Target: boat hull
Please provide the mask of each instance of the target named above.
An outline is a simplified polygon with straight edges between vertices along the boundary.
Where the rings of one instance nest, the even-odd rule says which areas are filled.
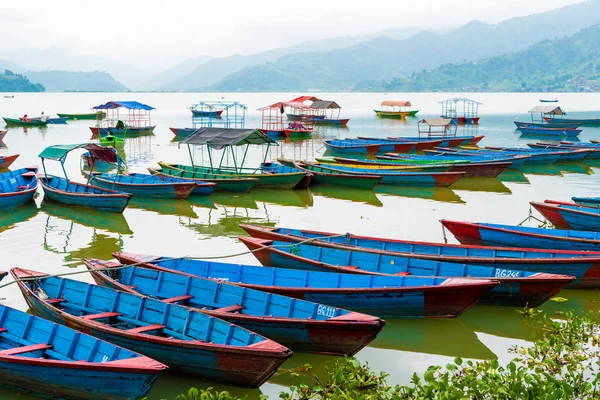
[[[592,212],[599,209],[596,207],[592,207],[580,206],[575,203],[570,203],[571,205],[548,202],[543,203],[535,202],[530,202],[530,204],[558,229],[590,231],[600,231],[600,214]]]
[[[193,182],[163,183],[136,184],[134,183],[125,183],[118,181],[112,181],[107,178],[92,176],[92,183],[97,186],[108,189],[112,189],[131,194],[137,197],[162,198],[165,199],[185,199],[189,197],[196,188],[197,184]]]
[[[4,156],[0,156],[0,169],[4,169],[9,168],[12,164],[19,156],[19,154],[15,154],[15,155]]]
[[[96,113],[89,113],[77,114],[61,113],[57,113],[58,117],[62,118],[66,118],[70,120],[90,120],[103,119],[107,116],[105,112],[98,112]]]
[[[5,122],[7,126],[12,126],[33,127],[43,127],[47,126],[48,122],[36,121],[23,121],[19,119],[10,118],[2,117]]]
[[[0,174],[0,211],[4,211],[16,208],[33,201],[38,185],[38,180],[35,176],[37,173],[37,167],[31,167]]]
[[[199,183],[207,182],[216,183],[213,191],[218,192],[249,193],[256,185],[259,179],[253,178],[238,178],[240,179],[218,177],[218,175],[210,174],[196,173],[182,170],[170,167],[168,164],[158,162],[162,169],[148,168],[148,169],[151,174],[163,174],[167,176],[190,180]],[[200,188],[200,186],[192,193],[195,195]]]

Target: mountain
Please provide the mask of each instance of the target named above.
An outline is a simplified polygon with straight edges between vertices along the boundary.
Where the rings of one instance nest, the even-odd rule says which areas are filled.
[[[6,69],[2,75],[0,75],[0,92],[44,92],[44,86],[40,84],[35,84],[30,82],[27,78],[22,75],[13,73],[11,70]]]
[[[213,57],[205,56],[197,56],[189,59],[157,74],[154,76],[147,82],[142,85],[143,89],[151,90],[190,74],[198,67],[210,61]]]
[[[352,46],[371,39],[377,35],[367,35],[363,36],[349,36],[306,42],[285,48],[276,49],[249,55],[233,55],[228,57],[214,58],[198,66],[192,71],[166,82],[158,75],[151,80],[157,83],[153,89],[169,91],[201,91],[215,84],[228,75],[239,71],[245,68],[267,63],[272,63],[289,54],[310,51],[327,51]],[[418,32],[420,28],[402,28],[385,31],[386,36],[398,38],[405,38]],[[169,71],[177,71],[181,64],[170,69]],[[184,65],[192,60],[187,60]]]
[[[584,29],[575,35],[542,42],[522,51],[505,55],[493,57],[482,61],[457,64],[447,64],[433,70],[415,73],[407,78],[396,78],[390,82],[368,88],[370,90],[400,91],[404,92],[421,91],[530,91],[538,92],[549,91],[600,91],[600,30],[600,25],[595,25]]]
[[[15,73],[22,73],[25,69],[19,65],[10,61],[2,59],[0,59],[0,71],[8,70]]]
[[[583,28],[600,22],[600,0],[593,0],[538,14],[514,18],[495,24],[485,24],[479,21],[473,21],[446,34],[439,34],[428,32],[419,33],[407,39],[397,40],[382,37],[348,47],[323,51],[313,51],[286,55],[275,61],[252,66],[231,74],[210,88],[215,91],[302,91],[306,90],[339,91],[358,89],[371,86],[378,81],[406,76],[414,72],[437,67],[443,64],[476,60],[521,50],[543,40],[556,38],[558,26],[561,36],[573,34]]]
[[[33,82],[40,83],[45,86],[46,90],[52,92],[76,91],[101,92],[122,92],[130,90],[106,72],[97,71],[91,72],[55,71],[28,71],[23,74]]]

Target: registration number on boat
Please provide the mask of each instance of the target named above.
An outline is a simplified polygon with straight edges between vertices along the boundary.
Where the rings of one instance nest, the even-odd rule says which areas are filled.
[[[496,277],[516,278],[521,276],[521,271],[510,270],[506,269],[496,269],[495,277]]]
[[[324,316],[330,318],[334,317],[336,308],[332,307],[323,305],[319,305],[317,310],[317,314],[321,316]]]

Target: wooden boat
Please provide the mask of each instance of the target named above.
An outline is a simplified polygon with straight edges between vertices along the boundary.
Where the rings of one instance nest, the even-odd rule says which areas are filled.
[[[460,243],[471,245],[512,247],[521,246],[531,248],[575,250],[600,251],[600,233],[595,232],[553,229],[482,223],[476,223],[447,220],[441,220],[442,225],[451,232]],[[599,274],[595,273],[588,277],[595,278]]]
[[[366,237],[349,234],[341,235],[336,233],[241,224],[241,228],[255,238],[285,242],[302,242],[310,239],[310,244],[324,247],[341,248],[349,250],[357,249],[363,252],[425,259],[438,261],[493,266],[500,268],[517,269],[563,275],[573,275],[576,279],[568,287],[600,288],[600,279],[596,277],[600,272],[600,252],[555,250],[545,250],[525,248],[512,248],[446,244]]]
[[[192,193],[204,195],[209,195],[213,191],[216,184],[207,182],[200,184],[188,180],[172,177],[139,173],[111,174],[104,173],[102,174],[92,174],[91,178],[91,182],[97,186],[107,189],[112,189],[131,194],[138,197],[185,199],[189,197]]]
[[[434,140],[442,140],[441,147],[454,147],[471,145],[475,145],[481,141],[485,137],[482,135],[480,136],[450,136],[437,138]],[[388,137],[387,139],[394,141],[404,140],[407,141],[430,141],[433,139],[429,137]]]
[[[289,128],[283,130],[284,134],[287,138],[303,138],[311,136],[314,132],[314,130],[310,128]]]
[[[558,143],[539,142],[526,144],[531,148],[536,149],[563,150],[584,149],[591,150],[589,154],[586,156],[586,160],[589,159],[600,159],[600,146],[596,144],[588,142],[578,143],[567,141],[562,141]]]
[[[49,124],[67,124],[67,122],[68,118],[64,117],[61,117],[57,118],[47,118],[46,122]],[[32,118],[32,120],[37,121],[41,121],[41,118],[39,117],[35,117],[37,118]]]
[[[558,101],[558,99],[556,98],[552,99],[540,99],[539,101],[543,103],[557,103]]]
[[[407,117],[415,117],[419,110],[411,110],[410,107],[412,106],[410,102],[406,101],[388,101],[390,100],[381,102],[381,110],[374,110],[377,116],[381,118],[396,118],[403,119]]]
[[[447,148],[440,148],[437,150],[446,153],[455,153],[461,157],[470,157],[474,156],[488,158],[502,158],[520,156],[525,156],[523,163],[530,165],[541,165],[552,164],[556,162],[560,159],[561,155],[556,152],[552,153],[546,152],[547,153],[533,152],[528,153],[520,151],[513,152],[507,151],[502,152],[498,150],[487,149],[471,150],[467,150]],[[426,151],[427,153],[431,151]]]
[[[352,140],[343,140],[333,139],[331,140],[326,140],[323,142],[327,149],[335,153],[345,153],[362,154],[373,155],[377,154],[380,150],[382,144],[376,143],[358,143]]]
[[[240,287],[226,282],[183,275],[175,272],[158,271],[137,266],[123,268],[123,264],[107,261],[86,259],[85,264],[96,282],[100,285],[127,292],[136,293],[162,300],[178,298],[180,304],[247,329],[269,338],[295,351],[327,354],[352,356],[374,339],[386,323],[379,318],[309,301],[296,299],[249,288]]]
[[[199,186],[205,182],[215,183],[214,192],[220,192],[247,193],[254,188],[259,179],[255,178],[245,178],[223,177],[219,175],[198,172],[194,172],[171,168],[168,164],[162,163],[162,168],[147,168],[149,172],[153,175],[168,177],[176,177],[178,178],[196,182]],[[193,192],[191,193],[195,195],[197,193]]]
[[[179,299],[166,299],[162,301],[73,280],[50,276],[40,272],[14,268],[11,272],[32,312],[37,315],[90,334],[126,348],[132,348],[169,366],[172,371],[212,381],[247,387],[257,387],[264,383],[291,354],[290,350],[279,344],[250,331],[214,317],[174,304]]]
[[[556,162],[579,162],[586,158],[592,151],[588,149],[539,149],[523,148],[501,147],[496,147],[490,146],[484,148],[486,149],[511,153],[523,154],[536,156],[543,155],[558,155]]]
[[[356,250],[347,250],[339,248],[328,248],[306,244],[294,243],[292,248],[289,243],[252,238],[240,237],[239,240],[246,245],[262,265],[308,270],[345,272],[359,274],[386,275],[407,274],[421,276],[439,276],[475,280],[496,280],[501,283],[489,292],[481,296],[480,302],[485,304],[538,307],[576,278],[569,276],[467,264],[443,262],[393,255],[377,254]]]
[[[369,190],[379,183],[382,177],[379,175],[361,175],[345,173],[338,171],[326,169],[317,165],[305,164],[290,160],[280,158],[278,161],[285,166],[302,170],[313,175],[312,181],[318,184],[346,186],[350,187]]]
[[[197,131],[197,129],[191,128],[169,128],[177,138],[184,138]]]
[[[132,195],[127,193],[109,189],[105,189],[95,186],[74,182],[64,178],[49,175],[39,178],[41,186],[44,191],[45,199],[73,206],[88,207],[102,211],[122,213],[126,207]]]
[[[350,174],[359,176],[373,174],[381,175],[380,184],[399,186],[426,186],[447,187],[451,185],[459,179],[464,176],[464,172],[405,172],[397,170],[380,168],[375,169],[363,168],[356,166],[345,166],[338,164],[318,164],[306,163],[307,166],[319,167],[325,172]]]
[[[556,128],[552,127],[545,127],[523,126],[518,128],[521,133],[525,135],[553,136],[564,137],[577,137],[582,131],[581,129],[577,129],[564,127],[560,127]]]
[[[192,107],[191,111],[194,117],[201,117],[216,118],[220,118],[220,117],[224,110],[216,110],[210,111],[193,109]]]
[[[38,166],[31,167],[0,173],[0,211],[12,209],[33,201],[38,185],[37,171]]]
[[[34,120],[28,121],[24,121],[20,119],[16,118],[12,118],[2,117],[5,122],[7,126],[13,126],[34,127],[43,127],[47,126],[47,122],[38,121]]]
[[[600,207],[600,198],[598,197],[571,197],[573,198],[571,200],[575,203],[582,205],[598,207]]]
[[[0,130],[0,141],[1,143],[8,132],[8,130]]]
[[[150,126],[136,127],[118,128],[112,127],[108,128],[96,127],[90,127],[93,136],[102,138],[103,137],[111,135],[119,138],[134,137],[144,135],[152,135],[156,125],[148,125]]]
[[[596,207],[582,205],[574,203],[547,200],[543,203],[537,202],[530,202],[530,204],[558,229],[593,231],[600,231],[600,208]]]
[[[577,123],[581,125],[582,126],[600,126],[600,118],[596,119],[575,119],[559,118],[555,118],[547,116],[543,117],[547,122],[553,123],[557,122],[566,123]]]
[[[178,164],[174,164],[159,162],[159,165],[170,174],[170,171],[177,170],[194,173],[209,174],[213,174],[223,179],[252,178],[259,179],[255,187],[260,188],[291,189],[298,185],[307,174],[307,172],[296,168],[286,166],[272,167],[265,173],[261,167],[257,168],[213,168],[201,166],[193,166]]]
[[[140,354],[117,346],[89,335],[0,304],[0,385],[12,388],[42,397],[68,399],[107,399],[124,400],[143,398],[160,374],[167,366]]]
[[[422,151],[440,146],[442,145],[442,139],[438,140],[434,139],[413,141],[405,140],[393,141],[395,140],[370,137],[366,137],[358,136],[357,139],[352,139],[350,140],[371,141],[375,143],[381,144],[380,151],[403,153]]]
[[[479,297],[496,286],[497,282],[453,279],[447,278],[404,276],[373,276],[332,272],[313,271],[222,263],[183,258],[159,257],[121,252],[112,254],[123,263],[134,264],[162,271],[173,271],[178,273],[223,281],[243,287],[250,288],[349,309],[383,317],[454,317],[459,315],[477,302]]]
[[[13,154],[15,155],[1,156],[0,157],[0,169],[4,169],[9,168],[12,163],[19,157],[19,154]]]
[[[553,128],[567,128],[576,129],[581,125],[578,123],[571,123],[555,121],[553,122],[538,122],[540,123],[532,122],[525,122],[513,121],[518,128],[523,127],[530,127]]]
[[[375,139],[362,137],[355,139],[335,139],[325,140],[324,143],[327,149],[332,152],[337,153],[372,154],[373,155],[382,152],[389,152],[406,153],[428,149],[442,145],[442,140],[414,141],[395,141],[383,139]]]
[[[0,271],[0,281],[5,277],[7,277],[5,276],[9,273],[6,271]]]
[[[70,120],[100,120],[106,118],[106,112],[100,111],[99,112],[89,113],[57,113],[58,117],[62,118],[66,118]]]

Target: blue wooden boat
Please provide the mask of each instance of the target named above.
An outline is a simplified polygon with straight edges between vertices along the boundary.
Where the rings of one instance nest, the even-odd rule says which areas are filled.
[[[518,169],[527,163],[530,157],[527,155],[506,155],[494,153],[463,152],[447,151],[448,148],[439,148],[432,150],[425,150],[425,155],[399,155],[389,153],[383,156],[377,156],[378,162],[401,162],[409,163],[413,160],[419,162],[434,162],[447,163],[452,161],[458,164],[465,163],[496,163],[511,162],[510,169]]]
[[[195,182],[180,178],[138,173],[114,174],[102,173],[104,174],[92,174],[91,182],[97,186],[108,189],[113,189],[140,197],[161,198],[186,199],[193,193],[195,194],[208,195],[213,191],[216,184],[207,182],[199,184]]]
[[[521,133],[527,135],[551,136],[562,137],[577,137],[582,131],[581,129],[577,129],[565,127],[559,127],[557,128],[545,127],[523,126],[518,128]]]
[[[536,149],[561,150],[585,149],[590,150],[590,152],[585,159],[600,159],[600,148],[597,144],[586,142],[581,143],[577,143],[566,141],[558,143],[549,143],[545,142],[531,143],[526,144],[531,148]]]
[[[162,300],[177,298],[181,299],[178,303],[245,328],[276,341],[294,351],[351,356],[373,341],[386,323],[379,318],[331,306],[238,286],[226,282],[183,275],[175,272],[149,269],[138,266],[124,267],[119,263],[90,259],[86,259],[85,264],[96,282],[101,285],[128,292],[137,293]]]
[[[513,121],[518,128],[523,127],[531,127],[554,128],[566,128],[577,129],[580,125],[579,123],[575,123],[559,122],[558,121],[550,123],[546,122],[542,122],[538,123],[534,122],[525,122]]]
[[[221,114],[222,114],[223,110],[213,110],[209,111],[205,110],[200,110],[192,108],[191,107],[191,111],[194,117],[201,117],[216,118],[220,118]]]
[[[33,394],[40,397],[62,399],[106,399],[125,400],[142,398],[150,389],[155,381],[166,366],[150,358],[72,329],[0,304],[0,385]]]
[[[586,158],[592,151],[588,149],[538,149],[524,148],[502,147],[494,147],[490,146],[485,149],[510,153],[514,153],[532,155],[536,156],[540,155],[558,155],[559,159],[555,162],[579,162]]]
[[[9,168],[12,163],[19,157],[19,154],[13,154],[15,155],[0,156],[0,169],[5,169]]]
[[[33,201],[38,186],[37,167],[29,167],[0,174],[0,211],[12,209]]]
[[[400,170],[359,168],[347,167],[336,164],[311,164],[319,167],[326,171],[334,171],[356,175],[371,175],[376,174],[381,176],[380,184],[398,186],[414,186],[437,187],[447,187],[451,185],[459,179],[464,176],[464,172],[404,172]]]
[[[92,167],[96,172],[107,172],[117,168],[117,165],[107,162],[101,161],[96,159],[88,152],[81,154],[80,161],[80,167],[82,171],[91,171]]]
[[[59,117],[57,118],[47,118],[46,122],[49,124],[67,124],[68,117]],[[39,118],[34,118],[31,120],[39,121],[42,119],[38,117]]]
[[[447,220],[441,220],[442,225],[451,232],[460,243],[472,245],[517,247],[521,246],[531,248],[577,250],[600,251],[600,232],[594,232],[540,228],[484,223],[476,223]],[[600,266],[594,266],[589,276],[597,279],[600,278]]]
[[[131,194],[70,181],[66,174],[64,163],[69,152],[78,149],[86,149],[94,160],[112,163],[117,163],[119,168],[122,160],[113,150],[91,143],[86,144],[56,145],[47,147],[38,155],[42,160],[42,165],[44,169],[44,176],[39,179],[45,194],[45,198],[57,202],[69,205],[93,208],[102,211],[122,213],[131,199]],[[45,165],[46,159],[59,161],[65,174],[65,178],[47,175]]]
[[[588,206],[600,207],[600,197],[571,197],[573,198],[571,200],[575,203]]]
[[[450,135],[445,137],[434,137],[436,138],[428,137],[388,137],[387,140],[398,141],[425,141],[438,140],[442,140],[441,147],[454,147],[471,145],[475,145],[481,141],[485,137],[482,135],[478,136],[462,135],[464,136],[456,135]]]
[[[311,271],[214,262],[184,258],[161,257],[119,252],[112,255],[123,263],[138,265],[153,269],[225,281],[240,286],[283,295],[384,317],[456,317],[476,303],[481,295],[487,292],[498,284],[494,281],[472,280],[468,281],[449,278],[432,277],[367,275],[332,272]]]
[[[329,248],[299,243],[293,244],[254,238],[240,237],[239,239],[252,251],[254,256],[265,266],[286,267],[307,270],[315,270],[382,275],[407,274],[421,276],[440,276],[467,279],[499,280],[500,284],[479,299],[484,304],[538,307],[576,278],[569,276],[468,264],[444,262],[394,255],[378,254],[355,249]]]
[[[254,225],[240,224],[241,228],[255,238],[285,242],[302,242],[310,239],[312,245],[362,251],[391,256],[395,255],[439,261],[492,266],[499,268],[518,269],[564,275],[570,275],[576,278],[568,287],[576,287],[580,286],[589,287],[594,283],[600,288],[600,281],[596,282],[588,282],[586,275],[592,273],[596,269],[600,269],[600,252],[555,250],[546,250],[523,248],[489,247],[485,246],[445,244],[369,237],[350,234],[339,234],[328,232],[282,228]]]
[[[178,139],[184,138],[196,132],[199,129],[191,128],[169,128]]]
[[[290,350],[279,344],[250,331],[217,318],[172,303],[181,299],[166,299],[162,301],[78,281],[55,277],[39,272],[15,268],[11,272],[32,312],[46,319],[63,324],[126,348],[133,349],[165,364],[173,371],[212,381],[247,387],[257,387],[264,383],[291,354]]]
[[[401,140],[393,141],[388,139],[368,138],[358,138],[354,139],[335,139],[325,140],[324,143],[328,150],[335,153],[375,154],[382,152],[387,152],[408,153],[433,148],[442,144],[442,140],[412,141]]]
[[[600,209],[596,206],[587,206],[574,203],[547,200],[543,203],[537,202],[530,202],[530,204],[558,229],[591,231],[600,231]]]
[[[554,122],[571,123],[577,123],[583,126],[600,126],[600,118],[596,119],[570,119],[559,117],[561,118],[555,117],[544,117],[544,118],[547,122],[556,123]]]
[[[477,150],[469,150],[445,148],[439,148],[438,150],[449,153],[454,152],[462,157],[471,155],[478,156],[506,157],[515,156],[529,156],[525,160],[525,164],[536,165],[541,165],[552,164],[556,162],[560,159],[560,155],[556,153],[548,153],[532,152],[526,153],[521,151],[513,152],[507,151],[499,152],[501,151],[486,148]]]

